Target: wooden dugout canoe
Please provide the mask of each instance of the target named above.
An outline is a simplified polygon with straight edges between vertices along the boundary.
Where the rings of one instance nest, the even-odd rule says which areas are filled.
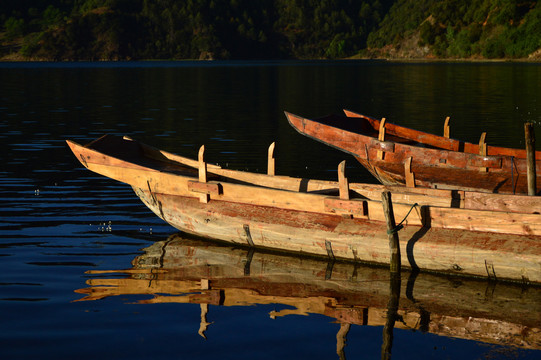
[[[289,122],[299,133],[329,145],[352,155],[374,176],[384,185],[404,185],[443,189],[452,189],[509,194],[528,194],[526,150],[506,148],[486,145],[484,133],[478,145],[449,138],[447,120],[445,136],[439,136],[410,129],[347,110],[344,115],[332,115],[311,120],[286,112],[286,116]],[[536,151],[537,194],[541,193],[541,151]]]
[[[137,300],[139,304],[174,303],[190,303],[201,304],[202,315],[199,332],[202,336],[213,318],[208,306],[248,306],[260,304],[283,304],[289,308],[269,314],[273,319],[281,316],[318,314],[326,316],[339,323],[341,329],[350,325],[365,326],[382,326],[386,323],[388,301],[390,294],[388,271],[381,268],[259,251],[189,238],[175,234],[144,249],[144,253],[134,258],[131,270],[89,270],[88,287],[75,291],[85,296],[78,301],[92,301],[114,296],[147,295],[149,298]],[[541,288],[489,282],[473,279],[461,279],[425,274],[403,272],[399,299],[398,312],[402,320],[395,323],[395,327],[406,330],[427,332],[438,335],[530,349],[541,349]],[[228,324],[214,323],[213,327],[222,328]]]
[[[389,261],[388,238],[381,201],[381,192],[391,188],[397,224],[403,219],[404,228],[399,232],[403,267],[537,283],[541,283],[541,199],[536,197],[484,194],[445,190],[396,188],[377,185],[349,184],[343,172],[343,162],[339,167],[339,181],[324,181],[235,171],[204,163],[203,146],[196,161],[156,149],[126,138],[107,135],[84,146],[67,141],[78,160],[88,169],[108,177],[131,185],[138,196],[155,214],[176,228],[188,233],[244,245],[311,254],[334,258],[385,264]]]

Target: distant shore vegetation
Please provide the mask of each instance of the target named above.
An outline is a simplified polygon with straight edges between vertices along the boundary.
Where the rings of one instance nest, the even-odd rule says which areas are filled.
[[[333,59],[356,58],[425,59],[528,59],[541,62],[541,5],[536,1],[490,0],[207,0],[2,0],[0,11],[0,57],[4,60],[96,61],[101,60],[184,59]]]

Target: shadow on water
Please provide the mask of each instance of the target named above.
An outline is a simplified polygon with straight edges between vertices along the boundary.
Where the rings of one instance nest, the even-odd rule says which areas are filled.
[[[352,326],[383,326],[382,359],[391,359],[394,329],[417,331],[442,336],[526,349],[541,349],[541,321],[538,312],[541,301],[541,289],[537,287],[526,288],[508,284],[496,284],[479,280],[461,279],[414,272],[391,277],[387,269],[334,261],[329,271],[328,261],[223,245],[178,234],[174,234],[164,241],[159,241],[144,249],[144,254],[133,258],[131,270],[88,270],[87,287],[74,291],[85,296],[75,301],[91,301],[120,296],[145,296],[137,304],[150,304],[167,303],[200,305],[200,325],[192,330],[206,339],[206,333],[211,326],[217,326],[212,320],[211,305],[224,307],[275,304],[286,305],[285,309],[268,313],[271,319],[294,315],[324,315],[340,325],[336,336],[337,354],[340,359],[346,359],[346,339]],[[406,288],[405,294],[401,294],[400,288]]]

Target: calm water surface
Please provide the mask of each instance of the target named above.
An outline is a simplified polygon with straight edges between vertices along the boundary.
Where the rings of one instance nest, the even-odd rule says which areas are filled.
[[[34,358],[120,359],[173,358],[249,358],[372,359],[381,357],[388,292],[388,274],[384,271],[335,265],[296,258],[268,257],[233,248],[213,247],[182,236],[147,210],[127,186],[85,171],[65,146],[66,138],[85,143],[105,133],[124,134],[166,150],[194,157],[200,145],[205,144],[208,161],[230,168],[265,171],[267,145],[276,140],[277,173],[326,179],[336,179],[336,166],[344,159],[348,160],[347,176],[355,181],[375,182],[351,157],[297,134],[286,122],[284,110],[308,117],[324,115],[346,108],[433,133],[441,133],[445,116],[451,116],[451,136],[475,142],[484,130],[489,144],[523,148],[523,122],[532,121],[541,140],[541,66],[537,64],[450,64],[446,63],[408,64],[377,62],[306,62],[232,63],[151,62],[133,63],[0,64],[0,314],[0,358],[5,359]],[[403,320],[395,323],[392,359],[540,359],[541,349],[541,289],[458,279],[404,275],[399,310]],[[210,279],[210,289],[204,287],[205,279]]]

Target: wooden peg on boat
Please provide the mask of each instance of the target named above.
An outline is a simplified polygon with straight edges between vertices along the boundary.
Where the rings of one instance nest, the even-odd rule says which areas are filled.
[[[204,161],[204,155],[205,147],[206,146],[202,145],[199,150],[198,155],[198,166],[199,174],[198,172],[200,182],[207,182],[207,167],[205,162]]]
[[[338,169],[339,194],[340,199],[345,200],[349,200],[349,184],[348,180],[345,176],[345,167],[346,161],[344,160],[339,164]]]
[[[379,131],[378,140],[382,142],[385,141],[385,134],[386,130],[385,128],[386,118],[382,118],[381,122],[380,120]],[[377,159],[379,160],[383,160],[384,158],[384,152],[380,150],[378,150],[377,155]]]
[[[411,169],[412,163],[412,157],[410,157],[406,159],[405,164],[405,179],[406,187],[415,187],[415,179],[414,174]]]
[[[536,179],[536,162],[535,158],[536,154],[535,149],[535,135],[532,123],[525,123],[525,141],[526,145],[527,165],[527,176],[528,196],[535,196],[537,192]]]
[[[450,118],[451,117],[447,116],[444,123],[444,137],[446,138],[450,138],[450,128],[449,124]]]
[[[203,144],[199,149],[198,156],[198,176],[199,182],[207,183],[207,165],[204,160],[204,152],[205,148]],[[205,193],[201,193],[203,194],[200,194],[200,202],[204,203],[208,203],[210,199],[210,195]]]
[[[487,156],[487,151],[486,136],[486,132],[483,132],[481,135],[479,143],[479,155],[483,156]],[[483,172],[487,172],[489,168],[485,167],[480,167],[480,171]]]
[[[274,176],[275,174],[275,160],[274,156],[275,142],[274,142],[269,146],[268,151],[268,165],[267,174],[270,175]]]

